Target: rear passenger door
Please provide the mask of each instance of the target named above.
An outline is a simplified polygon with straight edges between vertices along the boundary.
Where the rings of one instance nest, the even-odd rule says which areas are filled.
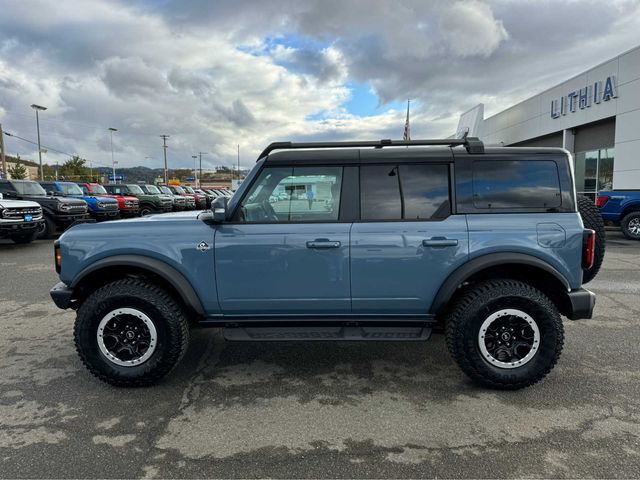
[[[465,215],[454,215],[452,211],[453,199],[451,193],[453,168],[447,159],[426,162],[414,161],[404,163],[400,161],[372,164],[364,161],[360,167],[360,221],[353,224],[351,232],[352,311],[361,314],[424,315],[428,313],[433,299],[447,276],[468,258],[468,236]]]

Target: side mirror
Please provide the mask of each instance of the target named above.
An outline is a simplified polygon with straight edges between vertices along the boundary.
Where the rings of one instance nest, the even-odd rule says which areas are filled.
[[[227,204],[228,200],[226,197],[218,197],[213,201],[212,205],[213,215],[213,219],[215,223],[223,223],[226,219]]]

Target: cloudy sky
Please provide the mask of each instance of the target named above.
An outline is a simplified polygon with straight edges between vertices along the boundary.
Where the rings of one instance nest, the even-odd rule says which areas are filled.
[[[149,0],[144,2],[93,0],[0,0],[0,121],[6,131],[30,139],[36,138],[34,113],[29,107],[33,102],[49,107],[41,116],[42,144],[50,148],[44,159],[51,164],[68,158],[50,149],[77,154],[99,164],[110,165],[111,152],[107,127],[118,128],[114,138],[115,155],[121,166],[162,166],[161,134],[169,134],[169,167],[193,166],[191,155],[202,150],[204,167],[235,164],[236,145],[240,143],[242,164],[250,167],[259,151],[271,141],[401,138],[407,98],[412,98],[412,138],[453,135],[460,113],[483,101],[488,116],[640,43],[640,0],[460,0],[456,1],[434,0]],[[38,150],[28,143],[5,137],[7,152],[35,160]]]

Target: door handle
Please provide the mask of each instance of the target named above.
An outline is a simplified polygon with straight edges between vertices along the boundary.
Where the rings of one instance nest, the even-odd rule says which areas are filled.
[[[458,239],[449,239],[442,237],[434,237],[430,239],[426,239],[422,241],[422,245],[426,247],[439,247],[458,246]]]
[[[342,245],[340,241],[318,240],[313,241],[307,241],[306,244],[307,248],[321,249],[338,248]]]

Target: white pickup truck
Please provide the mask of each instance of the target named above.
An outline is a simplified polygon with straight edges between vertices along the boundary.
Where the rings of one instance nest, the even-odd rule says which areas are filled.
[[[38,235],[42,229],[44,224],[43,214],[41,206],[37,202],[4,199],[0,192],[0,238],[9,238],[19,244],[24,244],[32,242]]]

